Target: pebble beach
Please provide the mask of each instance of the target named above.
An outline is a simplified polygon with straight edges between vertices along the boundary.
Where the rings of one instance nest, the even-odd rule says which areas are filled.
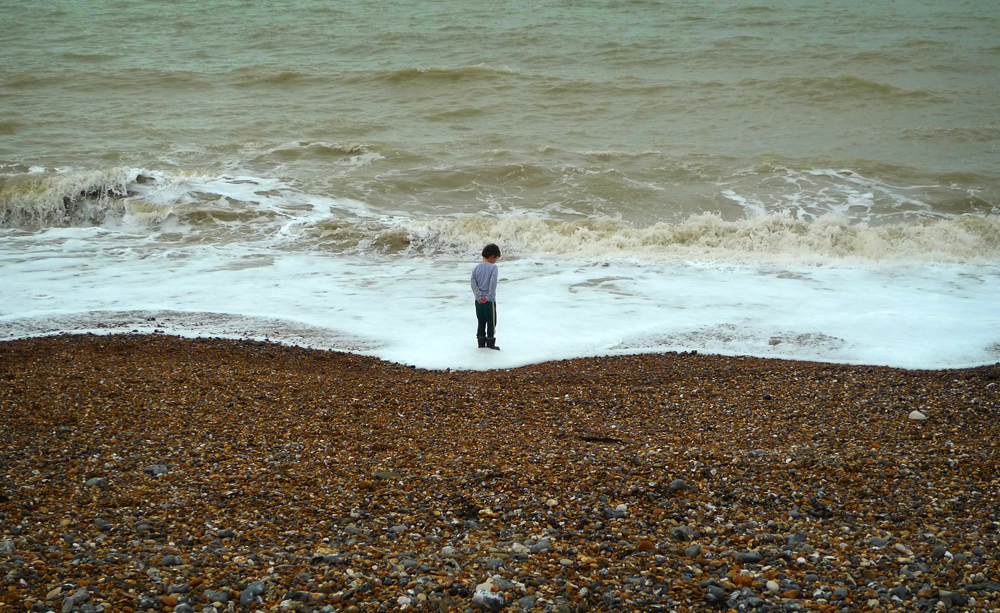
[[[926,371],[678,353],[576,359],[484,372],[419,369],[364,356],[255,341],[126,334],[53,336],[0,342],[0,612],[265,612],[397,611],[1000,611],[1000,365],[960,370]]]

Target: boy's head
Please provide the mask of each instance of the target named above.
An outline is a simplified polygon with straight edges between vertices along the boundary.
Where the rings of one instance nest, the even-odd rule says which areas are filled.
[[[492,258],[499,258],[501,254],[500,248],[495,244],[490,243],[484,248],[482,252],[482,256],[484,260],[488,260]]]

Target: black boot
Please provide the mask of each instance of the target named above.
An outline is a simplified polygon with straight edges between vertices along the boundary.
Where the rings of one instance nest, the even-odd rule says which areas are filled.
[[[485,337],[477,337],[478,347],[480,348],[484,348],[486,347],[486,343],[487,341]]]
[[[495,338],[487,338],[486,341],[486,347],[492,349],[496,350],[500,350],[500,348],[495,345]]]

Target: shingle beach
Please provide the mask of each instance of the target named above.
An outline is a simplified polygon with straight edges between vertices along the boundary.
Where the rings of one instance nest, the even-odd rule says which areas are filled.
[[[701,355],[659,354],[579,359],[485,372],[426,371],[363,356],[251,341],[179,338],[157,335],[67,335],[0,342],[0,612],[149,611],[520,611],[1000,611],[1000,365],[961,370],[927,371]]]

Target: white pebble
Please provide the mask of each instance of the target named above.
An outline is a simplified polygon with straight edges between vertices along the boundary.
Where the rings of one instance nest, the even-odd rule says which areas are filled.
[[[919,421],[925,420],[928,418],[924,414],[919,411],[913,410],[909,415],[909,419]]]

